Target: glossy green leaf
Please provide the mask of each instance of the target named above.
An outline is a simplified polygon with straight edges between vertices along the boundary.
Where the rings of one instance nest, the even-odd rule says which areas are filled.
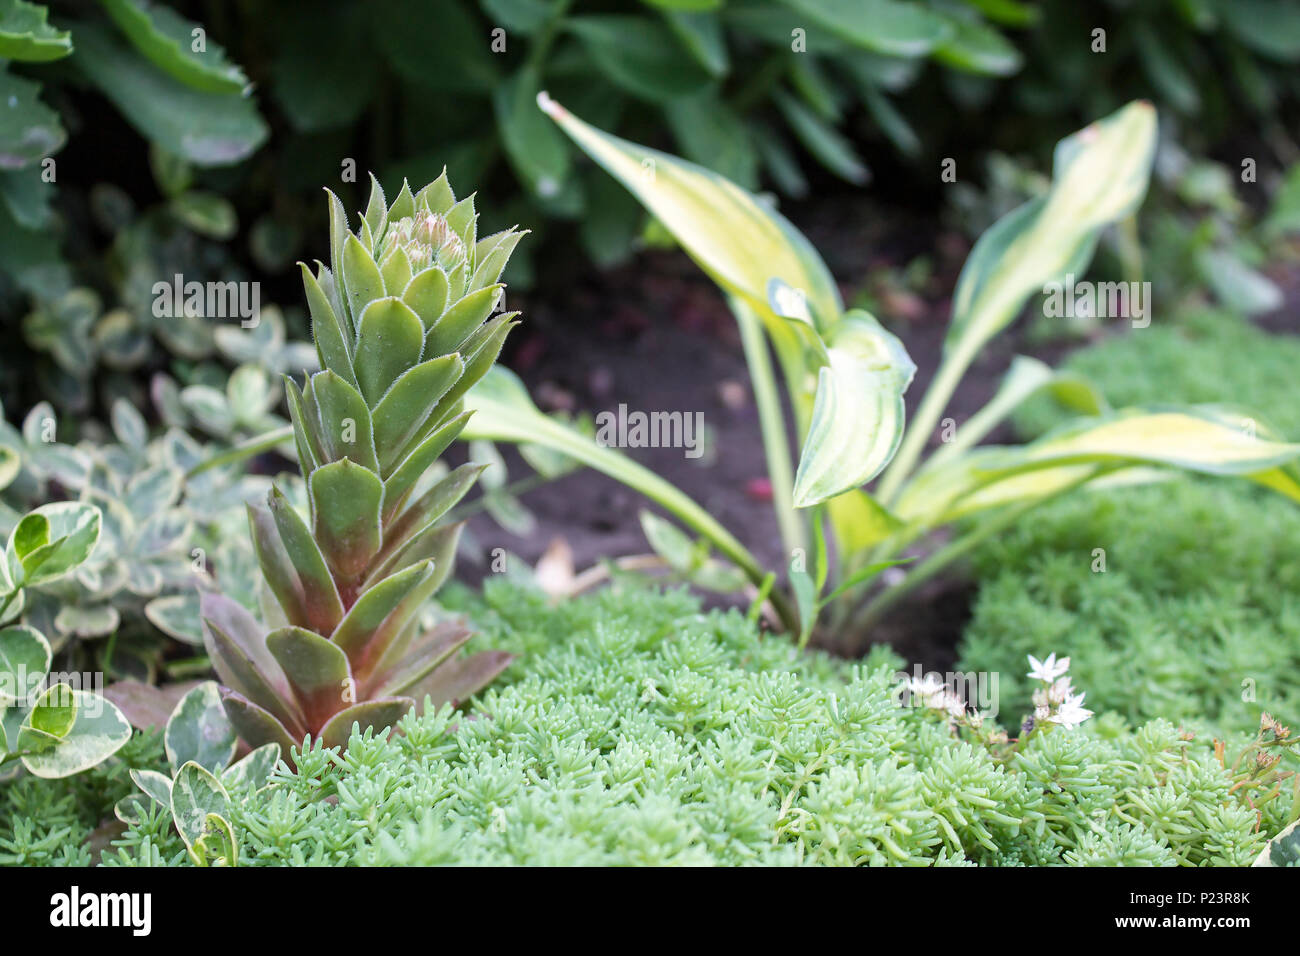
[[[61,124],[58,114],[37,98],[41,87],[36,83],[0,69],[0,101],[8,106],[0,115],[0,169],[17,169],[33,163],[59,150],[66,141],[66,134]]]
[[[228,62],[221,47],[210,41],[201,27],[178,16],[171,8],[159,3],[147,3],[140,0],[100,0],[109,15],[138,50],[157,66],[187,85],[206,92],[240,94],[248,85],[248,79],[238,67]]]
[[[201,166],[230,165],[244,160],[259,148],[268,136],[268,129],[250,99],[227,94],[207,92],[189,87],[119,43],[98,26],[86,22],[77,28],[77,66],[84,72],[141,134],[170,152]]]
[[[806,16],[810,22],[820,25],[845,41],[877,53],[905,57],[924,57],[951,35],[951,26],[941,17],[920,4],[901,2],[897,0],[784,0],[787,4]]]
[[[0,0],[0,58],[11,60],[43,62],[59,59],[70,54],[73,49],[69,33],[48,25],[48,8],[42,5],[21,0]]]
[[[660,103],[698,91],[711,80],[709,74],[678,42],[672,31],[663,24],[645,17],[620,14],[595,14],[568,18],[564,27],[578,37],[601,72],[616,85],[636,97]]]

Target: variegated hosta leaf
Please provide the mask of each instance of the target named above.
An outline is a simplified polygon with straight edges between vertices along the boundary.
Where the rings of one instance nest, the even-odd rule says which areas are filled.
[[[959,425],[953,439],[936,450],[928,464],[936,466],[975,446],[1001,423],[1021,404],[1033,395],[1045,390],[1060,404],[1083,415],[1098,416],[1109,410],[1106,400],[1091,382],[1073,373],[1054,370],[1044,362],[1028,356],[1016,356],[993,398],[977,413]]]
[[[1156,142],[1156,114],[1149,102],[1137,101],[1061,141],[1056,148],[1051,192],[1008,213],[981,236],[962,270],[954,297],[952,325],[945,344],[946,351],[970,357],[1015,318],[1028,296],[1070,273],[1081,274],[1091,260],[1099,232],[1105,226],[1132,213],[1145,195]]]
[[[951,462],[944,462],[921,471],[898,502],[898,515],[923,526],[937,525],[987,507],[1038,497],[1059,490],[1102,466],[1115,472],[1105,480],[1115,483],[1133,483],[1158,479],[1153,468],[1178,468],[1202,474],[1243,476],[1300,501],[1300,474],[1296,466],[1300,445],[1269,438],[1266,428],[1245,417],[1233,417],[1220,407],[1195,407],[1184,409],[1132,409],[1106,416],[1074,422],[1028,445],[1017,447],[983,447]]]
[[[797,507],[810,507],[866,483],[887,464],[900,443],[904,426],[903,396],[916,369],[901,343],[866,312],[854,311],[847,314],[833,332],[827,352],[828,364],[821,369],[813,414],[795,480],[794,502]]]
[[[582,121],[544,93],[538,96],[538,105],[597,163],[622,183],[671,232],[690,256],[727,292],[741,297],[768,321],[776,320],[768,301],[769,282],[775,277],[801,293],[818,328],[827,331],[838,319],[843,307],[832,277],[813,247],[785,218],[724,177],[684,160],[610,135]]]

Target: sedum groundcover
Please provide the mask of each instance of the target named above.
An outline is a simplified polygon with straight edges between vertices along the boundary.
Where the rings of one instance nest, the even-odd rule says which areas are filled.
[[[739,612],[704,611],[685,590],[661,592],[630,584],[557,606],[527,583],[489,580],[481,597],[455,596],[498,646],[526,654],[464,714],[444,710],[406,717],[391,738],[355,732],[344,753],[317,744],[298,756],[296,771],[283,764],[259,793],[232,788],[231,815],[241,864],[585,864],[1243,865],[1251,862],[1288,817],[1287,792],[1255,809],[1231,762],[1253,734],[1232,734],[1225,765],[1212,737],[1159,719],[1133,726],[1109,712],[1071,731],[1052,727],[1013,747],[995,725],[955,727],[941,709],[897,706],[898,660],[881,647],[861,662],[845,662],[820,653],[794,654],[787,639],[763,635]],[[133,789],[125,767],[164,767],[157,734],[138,736],[114,762],[60,781],[21,779],[0,791],[0,863],[84,864],[97,861],[116,866],[190,864],[170,815],[155,805],[115,840],[91,833],[109,808]]]

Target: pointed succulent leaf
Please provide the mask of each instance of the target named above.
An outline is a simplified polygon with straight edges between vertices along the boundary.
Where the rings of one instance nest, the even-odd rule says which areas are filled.
[[[310,728],[319,728],[344,706],[349,691],[353,690],[352,675],[346,655],[337,645],[315,633],[300,628],[288,627],[272,631],[267,638],[267,646],[280,665],[287,677]]]
[[[413,277],[412,265],[406,251],[400,247],[394,247],[388,251],[380,265],[380,270],[384,281],[385,289],[388,295],[400,297]]]
[[[247,632],[243,618],[251,619],[251,615],[229,599],[204,596],[205,646],[223,685],[276,716],[286,727],[298,731],[303,725],[302,716],[294,705],[287,679],[266,646],[264,637],[259,629],[254,637]],[[242,614],[232,612],[227,605],[235,605]],[[242,730],[232,716],[232,720],[243,737]]]
[[[443,621],[433,629],[411,642],[405,649],[401,657],[392,661],[382,660],[376,670],[373,696],[380,697],[403,693],[407,689],[420,681],[469,641],[474,633],[460,620]]]
[[[348,310],[357,335],[360,329],[360,316],[368,305],[385,294],[383,280],[378,266],[371,254],[356,235],[348,234],[343,244],[342,257],[342,273]]]
[[[473,332],[481,326],[491,314],[500,299],[503,286],[498,284],[485,287],[470,293],[449,307],[428,333],[426,339],[425,354],[434,356],[447,354],[459,350]]]
[[[415,201],[410,189],[409,182],[404,178],[400,189],[388,209],[388,221],[392,223],[411,216],[415,214]]]
[[[369,303],[361,315],[356,354],[354,363],[360,390],[368,405],[374,407],[397,378],[420,361],[423,344],[424,329],[419,317],[398,298],[384,297]]]
[[[385,194],[376,177],[370,173],[371,190],[367,206],[364,216],[365,222],[373,235],[381,235],[388,221],[388,212]]]
[[[329,369],[355,385],[355,378],[351,361],[351,347],[352,335],[335,312],[319,282],[304,263],[299,263],[312,323],[312,333],[322,369]]]
[[[420,363],[401,375],[374,409],[372,416],[375,446],[378,450],[381,476],[389,476],[400,460],[400,456],[417,433],[421,431],[441,399],[459,379],[465,369],[460,354],[453,353]]]
[[[206,593],[201,596],[200,610],[205,630],[205,646],[207,646],[207,631],[215,627],[261,672],[265,680],[278,696],[288,696],[289,690],[288,685],[273,658],[265,648],[265,631],[249,611],[236,601],[221,594]]]
[[[425,207],[435,214],[445,215],[456,203],[455,197],[444,169],[438,178],[420,190],[416,197],[416,205]]]
[[[434,565],[434,573],[431,583],[432,591],[436,591],[447,579],[453,567],[456,547],[465,523],[443,524],[432,522],[421,531],[411,537],[390,555],[386,555],[366,580],[365,587],[380,581],[401,570],[421,562],[432,561]]]
[[[308,480],[314,522],[313,533],[325,560],[343,587],[347,588],[361,577],[381,546],[381,509],[384,484],[375,473],[345,459],[317,469]],[[325,634],[334,631],[332,627],[312,629]]]
[[[429,330],[440,318],[446,309],[449,296],[449,285],[446,273],[436,265],[428,268],[415,275],[402,293],[402,301],[410,307],[419,317],[424,327]]]
[[[503,651],[485,651],[443,663],[422,680],[413,685],[407,692],[422,704],[426,695],[434,709],[448,703],[458,706],[491,683],[514,660],[514,655]]]
[[[406,455],[385,482],[383,510],[383,519],[386,524],[392,519],[420,478],[426,473],[464,429],[472,413],[463,412],[425,437]]]
[[[268,498],[268,506],[274,519],[284,550],[295,570],[309,627],[321,633],[330,633],[342,617],[343,607],[338,591],[326,560],[337,555],[327,549],[335,542],[320,538],[321,518],[319,509],[312,507],[317,537],[279,489],[273,486]],[[313,487],[317,477],[328,470],[343,468],[368,476],[380,489],[377,495],[382,495],[382,485],[374,474],[345,459],[317,470],[312,476]],[[375,506],[376,521],[378,514],[378,502]]]
[[[123,746],[131,737],[132,729],[117,707],[100,695],[72,689],[71,693],[75,701],[76,718],[70,729],[49,749],[26,755],[21,760],[27,770],[35,776],[45,778],[58,778],[72,775],[101,763]]]
[[[283,380],[287,404],[294,435],[294,442],[300,468],[306,473],[320,466],[320,452],[312,432],[316,424],[307,419],[301,391],[289,375],[284,375]]]
[[[471,283],[472,288],[480,289],[497,283],[519,241],[526,235],[527,231],[519,231],[512,228],[486,237],[480,240],[475,247],[474,254],[475,269]]]
[[[434,592],[434,569],[431,562],[424,562],[388,576],[363,592],[330,638],[346,654],[357,680],[365,680],[391,644],[419,610],[424,601]]]
[[[504,344],[506,337],[515,324],[514,318],[517,313],[506,313],[497,316],[479,329],[471,338],[479,341],[467,344],[464,373],[439,402],[430,418],[430,422],[440,425],[448,417],[473,386],[492,368]],[[472,346],[476,351],[467,351]]]
[[[222,688],[223,702],[228,716],[242,740],[254,748],[276,743],[283,754],[289,755],[302,739],[301,735],[296,739],[283,723],[266,710],[229,688]]]
[[[377,732],[394,727],[415,705],[415,701],[406,697],[394,697],[369,700],[354,705],[336,714],[320,731],[320,737],[324,747],[341,747],[346,746],[354,725],[358,725],[362,731],[372,728]]]
[[[316,425],[309,432],[314,443],[318,460],[323,464],[347,458],[377,473],[378,466],[371,413],[360,392],[349,382],[329,371],[323,371],[312,376],[308,381],[304,397],[304,410],[310,422],[314,415]]]
[[[173,772],[192,760],[213,773],[221,772],[234,756],[237,740],[234,730],[226,716],[217,684],[212,681],[205,681],[194,688],[180,700],[167,723],[164,736],[165,750]]]
[[[250,503],[247,507],[254,552],[266,584],[288,622],[310,628],[316,612],[307,605],[304,587],[282,539],[274,517],[268,507]]]
[[[472,487],[486,466],[468,461],[452,471],[410,505],[394,520],[385,527],[381,558],[389,558],[417,534],[423,531],[447,513]]]

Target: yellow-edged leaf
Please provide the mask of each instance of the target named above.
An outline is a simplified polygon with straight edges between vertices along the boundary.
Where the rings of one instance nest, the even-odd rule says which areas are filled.
[[[743,297],[767,322],[775,319],[767,298],[770,280],[777,278],[803,295],[817,328],[826,329],[837,320],[843,307],[831,274],[812,246],[784,217],[735,184],[713,172],[673,156],[609,135],[574,116],[543,92],[538,97],[538,105],[597,163],[618,180],[672,233],[685,250],[726,292]]]

